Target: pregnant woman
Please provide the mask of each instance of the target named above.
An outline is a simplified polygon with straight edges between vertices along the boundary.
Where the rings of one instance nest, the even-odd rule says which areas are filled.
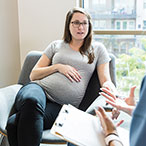
[[[43,54],[39,60],[34,67],[30,75],[31,82],[28,84],[23,86],[19,91],[16,98],[15,105],[16,113],[9,118],[7,126],[8,138],[10,146],[39,146],[42,138],[42,133],[44,129],[50,129],[52,126],[63,104],[71,104],[77,107],[79,106],[85,93],[86,88],[94,70],[96,67],[99,78],[101,86],[107,87],[108,89],[115,90],[115,87],[111,81],[109,70],[109,63],[110,59],[104,45],[98,42],[94,42],[92,39],[92,27],[91,20],[89,15],[84,9],[78,8],[72,8],[67,14],[66,19],[63,39],[54,41],[48,45],[48,47],[44,50]]]

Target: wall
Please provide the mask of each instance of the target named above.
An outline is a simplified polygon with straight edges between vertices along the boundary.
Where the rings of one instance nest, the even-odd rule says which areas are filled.
[[[18,13],[17,4],[17,0],[1,0],[0,3],[0,87],[3,87],[8,85],[13,84],[17,82],[20,69],[20,58],[19,53],[20,55],[19,48],[19,41],[18,22]]]
[[[28,52],[32,50],[44,50],[51,41],[58,39],[62,39],[64,26],[65,17],[68,10],[75,6],[77,1],[75,0],[20,0],[18,1],[19,7],[18,6],[19,14],[19,18],[20,44],[21,64],[22,66],[25,57]]]
[[[1,0],[0,3],[0,60],[0,88],[9,85],[17,83],[18,77],[25,57],[28,52],[32,50],[44,50],[48,44],[52,41],[57,39],[61,39],[63,35],[65,16],[68,10],[75,6],[78,6],[79,0],[42,0],[12,0],[14,1],[6,0]]]

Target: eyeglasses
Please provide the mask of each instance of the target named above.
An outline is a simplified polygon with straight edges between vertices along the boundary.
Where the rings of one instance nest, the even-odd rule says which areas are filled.
[[[86,22],[74,21],[72,22],[71,22],[73,26],[73,27],[78,28],[80,27],[81,24],[84,28],[88,26],[88,23]]]

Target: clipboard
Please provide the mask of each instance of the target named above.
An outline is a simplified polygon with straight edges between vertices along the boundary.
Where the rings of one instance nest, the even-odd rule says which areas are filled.
[[[63,106],[60,112],[51,129],[51,133],[63,139],[76,145],[83,146],[106,146],[104,138],[104,135],[101,128],[99,118],[95,116],[91,115],[76,108],[71,105],[63,105]]]

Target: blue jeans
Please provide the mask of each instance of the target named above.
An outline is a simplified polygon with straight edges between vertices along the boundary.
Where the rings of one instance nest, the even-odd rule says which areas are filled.
[[[77,146],[73,144],[68,142],[67,145],[68,146]]]
[[[7,128],[8,138],[10,146],[39,146],[41,141],[43,129],[50,129],[52,126],[62,106],[56,103],[47,100],[46,95],[44,91],[38,84],[34,83],[29,83],[21,88],[18,93],[16,97],[15,107],[16,111],[16,113],[11,116],[8,120]]]

